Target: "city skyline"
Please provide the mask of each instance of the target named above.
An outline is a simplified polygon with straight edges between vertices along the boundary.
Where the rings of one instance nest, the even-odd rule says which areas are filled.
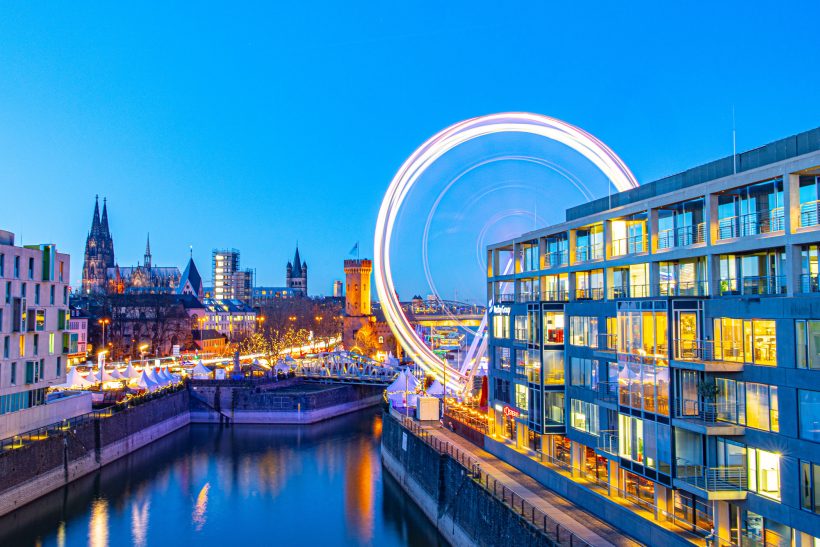
[[[804,18],[818,13],[816,4],[797,2],[784,6],[765,20],[727,6],[714,6],[707,19],[697,9],[677,10],[660,27],[634,11],[610,7],[599,8],[514,6],[500,10],[481,5],[435,13],[401,8],[357,11],[326,5],[317,19],[295,8],[218,9],[191,17],[187,11],[169,8],[158,21],[150,11],[81,6],[52,18],[34,8],[4,7],[0,25],[4,46],[0,70],[11,76],[0,89],[0,141],[5,151],[0,178],[6,197],[0,205],[4,226],[25,243],[52,241],[76,260],[81,257],[94,194],[108,197],[120,263],[135,264],[141,257],[149,231],[156,263],[184,266],[191,245],[197,265],[206,266],[213,248],[234,247],[243,251],[243,266],[256,268],[258,285],[282,285],[282,269],[297,242],[310,262],[313,293],[329,294],[349,249],[358,241],[361,256],[371,256],[376,212],[389,181],[408,154],[433,133],[459,120],[496,111],[527,110],[568,120],[602,139],[625,160],[642,184],[732,153],[732,111],[734,106],[738,150],[746,150],[807,129],[806,120],[819,118],[820,106],[812,98],[819,76],[803,69],[818,57],[811,37],[802,32],[778,42],[757,40],[777,21],[785,23],[799,11]],[[396,283],[402,294],[427,292],[420,265],[417,271],[400,273]],[[18,204],[32,189],[37,187],[39,208],[52,222],[37,222]],[[771,85],[770,76],[801,73],[796,85]],[[583,34],[576,24],[544,26],[547,21],[578,22],[583,17]]]

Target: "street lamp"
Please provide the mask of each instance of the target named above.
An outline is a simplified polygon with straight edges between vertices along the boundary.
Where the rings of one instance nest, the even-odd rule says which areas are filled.
[[[261,330],[262,325],[264,322],[266,318],[263,316],[258,316],[257,318],[256,316],[257,326],[257,331]]]
[[[143,365],[144,367],[144,356],[149,345],[147,344],[143,344],[139,346],[139,348],[140,354]]]
[[[102,325],[102,346],[104,347],[106,346],[105,341],[105,329],[107,324],[108,326],[111,322],[110,319],[106,318],[102,318],[98,320],[98,324]]]

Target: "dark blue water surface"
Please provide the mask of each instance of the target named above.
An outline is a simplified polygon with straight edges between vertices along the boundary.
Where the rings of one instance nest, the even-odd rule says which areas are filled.
[[[407,498],[397,483],[382,469],[379,453],[381,418],[377,411],[364,411],[311,426],[189,426],[0,520],[0,546],[178,546],[333,545],[424,546],[447,545],[414,503]]]

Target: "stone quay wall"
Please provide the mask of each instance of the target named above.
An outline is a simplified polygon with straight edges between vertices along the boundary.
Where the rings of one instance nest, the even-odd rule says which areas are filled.
[[[146,445],[190,423],[188,390],[182,390],[121,411],[110,416],[85,420],[60,433],[52,433],[46,438],[26,443],[19,447],[0,452],[0,517],[101,467]]]
[[[467,469],[447,454],[442,454],[416,436],[389,414],[383,412],[382,460],[385,468],[400,484],[447,540],[454,546],[477,545],[481,546],[510,545],[525,547],[555,546],[548,537],[482,487],[473,477]]]

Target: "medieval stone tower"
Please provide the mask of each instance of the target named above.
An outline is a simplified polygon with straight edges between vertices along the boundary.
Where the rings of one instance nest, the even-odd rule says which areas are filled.
[[[293,263],[288,262],[286,268],[286,287],[293,289],[297,296],[307,296],[308,287],[307,285],[308,275],[306,262],[301,261],[298,246],[297,244]]]
[[[344,270],[346,278],[345,313],[343,320],[343,344],[346,349],[350,349],[356,347],[356,335],[360,329],[371,321],[372,314],[371,309],[371,302],[370,285],[372,269],[372,262],[368,259],[344,260]]]
[[[107,269],[115,266],[113,239],[109,230],[106,199],[103,207],[102,216],[100,216],[97,196],[95,203],[91,229],[87,238],[83,265],[82,288],[84,294],[101,293],[106,292],[107,276]]]

